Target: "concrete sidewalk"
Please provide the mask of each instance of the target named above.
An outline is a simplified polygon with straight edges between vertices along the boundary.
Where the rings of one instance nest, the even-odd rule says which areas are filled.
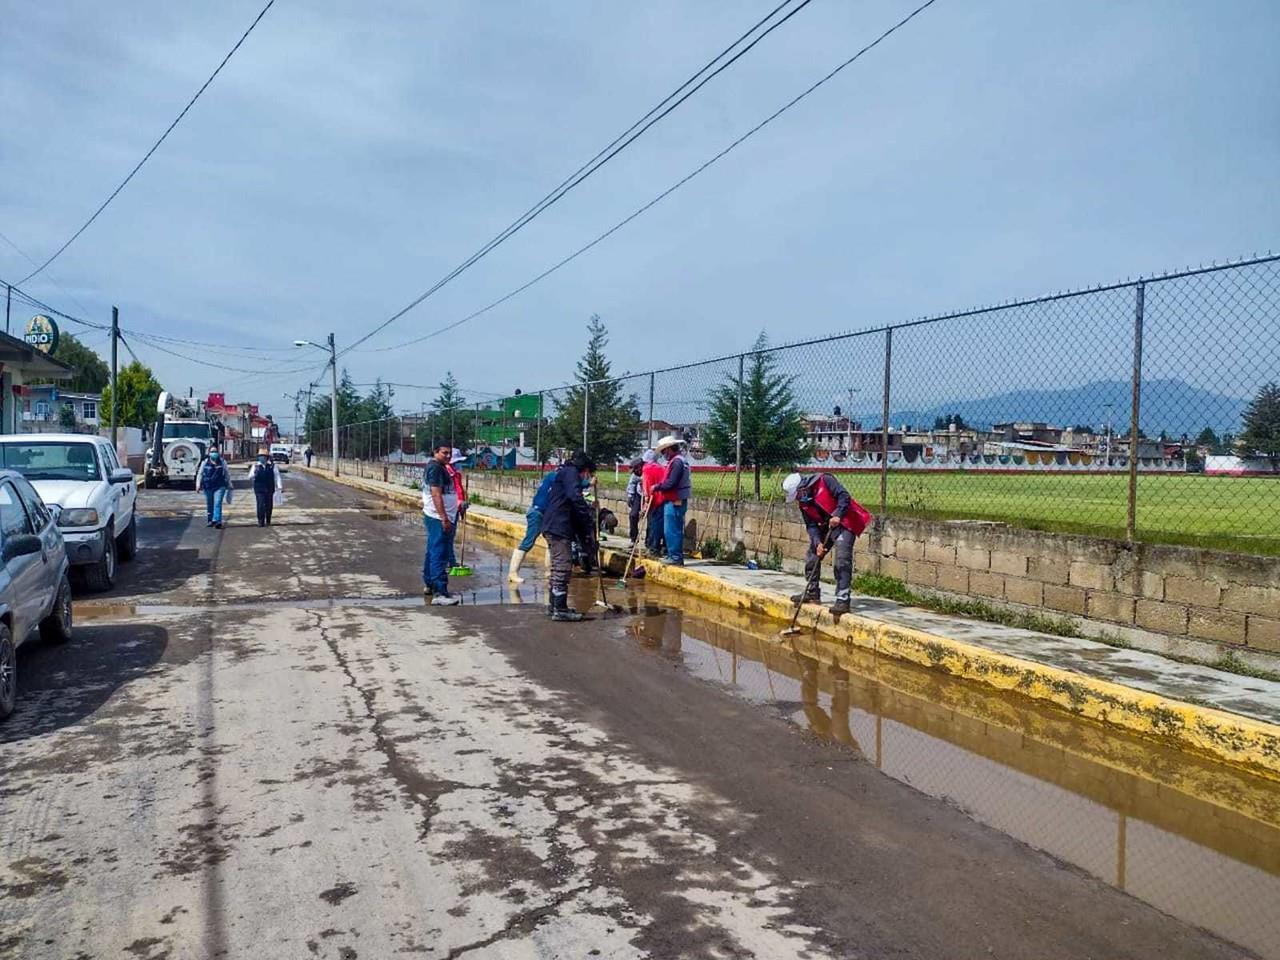
[[[1153,653],[1115,647],[1088,639],[1068,638],[943,615],[881,599],[854,597],[852,612],[835,620],[824,607],[805,606],[798,622],[805,631],[1053,704],[1072,712],[1280,779],[1280,683],[1250,678],[1201,665],[1180,663]],[[802,576],[690,559],[684,567],[669,567],[651,561],[644,564],[650,580],[718,603],[787,622],[795,610],[788,598],[804,588]],[[511,511],[475,505],[468,515],[475,524],[498,536],[520,538],[525,518]],[[419,504],[419,492],[380,481],[343,477],[343,483],[405,503]],[[628,543],[616,537],[604,539],[606,565],[617,574],[624,568]]]

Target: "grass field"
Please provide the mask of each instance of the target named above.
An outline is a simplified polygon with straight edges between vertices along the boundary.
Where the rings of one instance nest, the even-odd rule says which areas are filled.
[[[1004,474],[890,474],[888,480],[888,514],[941,519],[974,519],[1000,521],[1032,529],[1124,538],[1127,512],[1127,476]],[[1212,477],[1197,475],[1138,475],[1137,538],[1147,541],[1181,544],[1256,554],[1280,555],[1280,479]],[[858,473],[838,475],[853,495],[875,513],[879,507],[879,474]],[[694,474],[695,495],[733,497],[733,474]],[[780,484],[784,472],[762,478],[762,498],[781,497]],[[753,495],[752,477],[743,474],[743,495]]]

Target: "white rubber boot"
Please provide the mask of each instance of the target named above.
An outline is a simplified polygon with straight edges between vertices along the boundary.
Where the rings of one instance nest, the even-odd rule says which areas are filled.
[[[517,548],[513,550],[510,560],[508,576],[509,582],[518,584],[524,582],[523,578],[519,576],[519,569],[527,553]]]

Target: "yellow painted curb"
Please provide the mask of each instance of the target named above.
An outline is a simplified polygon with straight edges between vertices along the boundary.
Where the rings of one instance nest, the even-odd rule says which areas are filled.
[[[845,615],[837,622],[825,609],[801,611],[800,626],[847,645],[913,663],[1062,708],[1071,713],[1117,727],[1280,780],[1280,727],[1204,706],[1179,701],[1090,676],[1002,654],[969,643],[852,614]],[[694,569],[646,563],[647,580],[708,600],[788,623],[795,608],[786,598],[755,588],[732,584]],[[524,536],[524,523],[472,512],[467,521],[494,534],[518,540]],[[421,501],[417,491],[396,489],[381,482],[341,476],[340,481],[358,489],[418,505]],[[605,565],[620,572],[627,554],[605,549]]]

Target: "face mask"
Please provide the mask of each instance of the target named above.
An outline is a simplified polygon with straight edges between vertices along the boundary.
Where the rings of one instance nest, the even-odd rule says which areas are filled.
[[[265,455],[260,455],[256,458],[259,464],[264,464],[268,461]]]
[[[212,462],[217,463],[220,459],[220,454],[216,452],[212,452],[209,457]]]

